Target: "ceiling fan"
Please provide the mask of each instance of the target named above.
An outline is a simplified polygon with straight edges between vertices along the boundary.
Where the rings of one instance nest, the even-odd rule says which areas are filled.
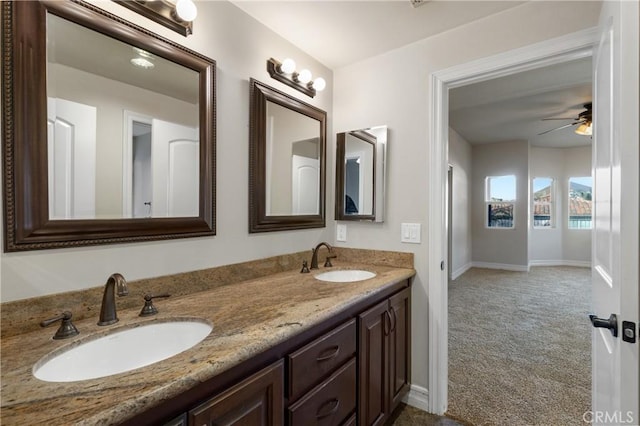
[[[568,124],[557,127],[543,132],[537,135],[543,135],[561,129],[580,124],[575,130],[575,134],[583,135],[592,136],[592,103],[590,102],[583,105],[586,111],[579,113],[578,117],[543,118],[542,121],[553,120],[573,120],[573,122]]]

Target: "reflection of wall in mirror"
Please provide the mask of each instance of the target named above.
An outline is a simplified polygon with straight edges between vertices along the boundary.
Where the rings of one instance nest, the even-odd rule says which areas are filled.
[[[96,185],[96,218],[113,218],[122,216],[122,168],[123,110],[127,109],[139,112],[147,115],[193,127],[198,127],[198,105],[189,103],[164,95],[156,93],[65,66],[48,63],[48,95],[54,96],[96,106],[97,110]]]
[[[320,126],[318,121],[271,102],[267,102],[267,109],[266,190],[267,203],[265,211],[267,215],[289,215],[293,214],[292,206],[293,202],[292,196],[293,190],[293,154],[316,159],[319,166],[319,142]],[[319,188],[309,188],[306,193],[317,192],[315,197],[319,199]]]

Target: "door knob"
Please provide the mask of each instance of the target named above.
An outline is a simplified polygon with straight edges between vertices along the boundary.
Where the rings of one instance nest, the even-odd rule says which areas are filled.
[[[599,328],[608,328],[611,332],[614,337],[618,337],[618,332],[617,315],[612,313],[608,319],[599,318],[595,315],[591,314],[589,317],[593,326]]]

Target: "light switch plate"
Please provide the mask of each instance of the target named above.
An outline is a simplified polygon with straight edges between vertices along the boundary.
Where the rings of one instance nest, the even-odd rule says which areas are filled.
[[[341,242],[346,242],[347,238],[347,225],[343,224],[337,224],[336,229],[336,241]]]
[[[401,223],[401,242],[418,244],[421,243],[421,224],[417,223]]]

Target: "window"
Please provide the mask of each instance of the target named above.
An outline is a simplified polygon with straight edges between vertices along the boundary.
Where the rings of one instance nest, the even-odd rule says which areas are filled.
[[[532,179],[533,207],[533,228],[549,229],[555,227],[555,214],[553,205],[555,196],[554,187],[554,178],[537,177]]]
[[[485,223],[488,228],[514,228],[514,212],[516,196],[516,178],[513,174],[505,176],[487,177],[485,184],[485,210],[487,214]]]
[[[569,177],[569,206],[568,229],[592,229],[592,179],[589,175],[588,177]]]

